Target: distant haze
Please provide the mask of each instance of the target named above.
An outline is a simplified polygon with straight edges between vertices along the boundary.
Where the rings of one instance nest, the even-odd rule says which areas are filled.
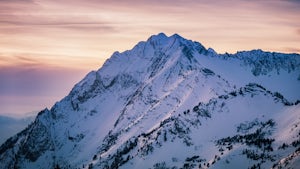
[[[4,143],[8,138],[16,134],[26,128],[26,126],[30,124],[33,120],[35,116],[33,115],[35,114],[30,114],[32,115],[25,115],[28,117],[22,118],[14,118],[3,116],[0,115],[0,145]]]

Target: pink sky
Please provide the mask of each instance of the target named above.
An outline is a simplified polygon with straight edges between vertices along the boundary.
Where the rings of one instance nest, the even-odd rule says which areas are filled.
[[[122,51],[130,49],[138,42],[146,39],[151,35],[163,32],[169,35],[177,33],[184,37],[201,42],[206,48],[211,47],[220,53],[228,52],[233,53],[240,50],[248,50],[260,48],[269,51],[300,53],[300,2],[296,0],[268,0],[264,1],[228,0],[224,1],[214,0],[125,0],[121,1],[99,0],[1,0],[0,6],[0,114],[13,115],[21,115],[27,112],[36,111],[51,106],[67,94],[75,83],[82,79],[87,72],[100,68],[104,61],[115,51]]]

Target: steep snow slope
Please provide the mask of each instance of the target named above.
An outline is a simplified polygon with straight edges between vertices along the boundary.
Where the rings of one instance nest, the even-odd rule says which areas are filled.
[[[211,49],[205,49],[200,43],[187,40],[176,34],[168,37],[162,33],[151,37],[145,42],[138,43],[133,49],[122,53],[116,52],[106,62],[101,69],[89,73],[82,81],[75,85],[70,94],[54,105],[50,110],[46,109],[40,112],[35,121],[24,130],[8,140],[0,148],[1,168],[160,168],[238,168],[259,167],[263,168],[297,166],[299,163],[300,131],[298,126],[300,122],[299,102],[300,98],[300,56],[296,54],[285,54],[265,52],[258,50],[221,55],[217,54]]]

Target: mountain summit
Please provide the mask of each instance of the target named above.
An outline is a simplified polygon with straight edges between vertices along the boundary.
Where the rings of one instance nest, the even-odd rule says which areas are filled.
[[[50,110],[46,109],[40,112],[33,123],[21,132],[7,140],[0,148],[0,168],[44,169],[51,168],[105,168],[109,169],[174,168],[294,168],[300,166],[300,55],[265,52],[260,50],[245,51],[234,54],[218,54],[212,49],[207,49],[200,43],[185,39],[176,34],[169,37],[161,33],[150,37],[146,42],[140,42],[132,49],[121,53],[115,52],[99,70],[91,72],[72,89],[68,96],[55,104]]]

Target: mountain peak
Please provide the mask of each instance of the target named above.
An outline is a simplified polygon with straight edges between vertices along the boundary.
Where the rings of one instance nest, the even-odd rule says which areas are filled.
[[[160,39],[173,38],[178,38],[185,39],[183,37],[176,33],[172,34],[174,35],[168,36],[164,33],[162,32],[160,33],[159,33],[155,35],[151,35],[149,39],[153,39],[152,38],[156,39]]]
[[[184,38],[178,34],[176,33],[170,36],[168,36],[164,33],[158,33],[160,34],[150,36],[150,38],[146,41],[159,41],[164,42],[170,40],[178,40],[184,42],[184,41],[188,41],[193,42]]]
[[[167,35],[165,33],[161,32],[161,33],[156,34],[158,35],[151,35],[150,39],[151,37],[156,38],[167,38]]]

